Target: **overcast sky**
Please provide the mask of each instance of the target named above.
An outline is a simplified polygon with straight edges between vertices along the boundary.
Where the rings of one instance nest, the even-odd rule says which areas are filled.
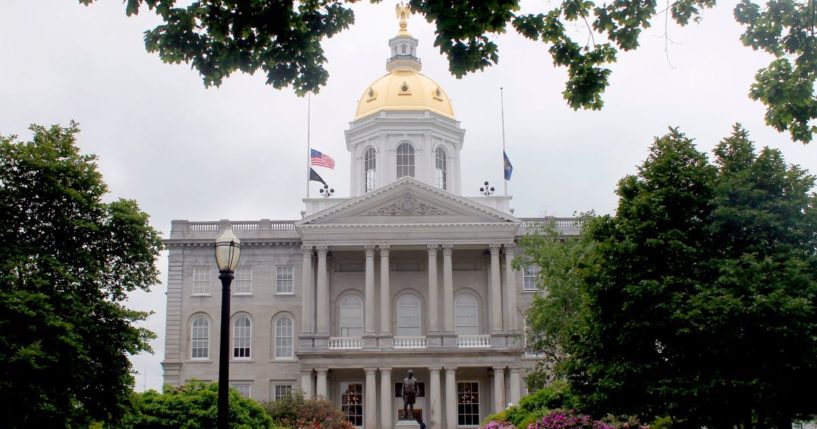
[[[143,32],[160,22],[146,9],[137,17],[127,18],[121,0],[101,0],[87,8],[74,0],[1,0],[0,11],[0,134],[30,138],[29,123],[67,125],[72,118],[81,124],[79,144],[83,152],[96,154],[112,198],[133,198],[151,217],[151,224],[168,236],[171,219],[209,220],[299,219],[305,188],[307,102],[288,89],[278,91],[264,84],[264,75],[233,75],[219,88],[204,88],[200,77],[186,65],[168,65],[144,50]],[[738,40],[741,29],[732,19],[732,2],[726,2],[705,13],[702,24],[665,28],[663,16],[643,34],[639,51],[619,54],[601,112],[572,111],[561,98],[566,72],[553,66],[545,46],[511,33],[498,37],[500,64],[458,80],[448,73],[446,61],[433,46],[433,27],[416,15],[409,20],[409,30],[418,40],[424,73],[441,84],[452,99],[456,116],[466,130],[462,159],[462,185],[465,196],[476,195],[484,179],[502,189],[500,87],[504,87],[507,151],[515,169],[509,187],[517,217],[562,216],[593,209],[600,213],[613,213],[616,206],[615,185],[622,176],[636,172],[654,137],[664,134],[669,126],[678,126],[707,153],[741,121],[758,145],[782,149],[787,161],[817,173],[817,142],[806,147],[763,125],[764,107],[746,96],[755,71],[768,63],[770,57],[743,47]],[[327,86],[312,98],[312,146],[336,158],[336,170],[317,169],[341,196],[348,196],[350,162],[343,134],[354,115],[357,99],[372,81],[384,74],[389,40],[397,32],[393,0],[376,5],[355,4],[356,25],[324,43],[330,76]],[[156,354],[133,356],[138,390],[161,387],[161,362],[164,352],[165,286],[131,296],[130,306],[156,312],[145,324],[160,336],[152,343]],[[548,10],[556,1],[525,2],[526,10]],[[164,253],[159,263],[164,284],[167,261]],[[672,41],[665,43],[665,30]]]

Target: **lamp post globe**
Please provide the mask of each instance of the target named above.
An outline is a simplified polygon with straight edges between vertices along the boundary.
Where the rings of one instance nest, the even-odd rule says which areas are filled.
[[[229,225],[222,234],[216,239],[215,248],[215,257],[217,266],[220,273],[219,278],[222,283],[222,292],[220,333],[219,356],[218,406],[217,429],[228,429],[228,413],[229,353],[230,287],[230,285],[234,277],[234,273],[239,261],[240,251],[240,241],[234,234]]]

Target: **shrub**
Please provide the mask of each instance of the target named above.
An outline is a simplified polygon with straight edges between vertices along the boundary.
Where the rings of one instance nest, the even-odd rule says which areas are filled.
[[[574,409],[578,408],[579,402],[577,397],[571,392],[567,383],[558,381],[522,398],[518,404],[500,412],[489,416],[485,420],[486,424],[493,422],[508,422],[518,428],[525,428],[529,424],[539,420],[553,409]]]
[[[111,426],[122,429],[172,429],[216,428],[218,412],[217,408],[218,384],[193,381],[183,386],[175,388],[166,385],[161,394],[153,390],[142,393],[133,393],[132,404],[119,424]],[[229,422],[232,429],[274,428],[272,419],[268,416],[263,407],[252,399],[244,397],[235,390],[229,389]]]
[[[324,429],[354,429],[353,425],[347,421],[345,415],[335,407],[333,403],[325,399],[306,399],[298,392],[288,397],[264,404],[264,406],[268,414],[276,424],[286,428],[301,429],[319,428]]]

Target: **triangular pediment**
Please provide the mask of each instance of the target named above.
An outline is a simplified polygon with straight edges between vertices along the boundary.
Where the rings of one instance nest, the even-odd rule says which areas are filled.
[[[432,187],[413,178],[405,177],[389,185],[309,216],[296,223],[298,226],[337,225],[355,225],[370,224],[374,225],[395,224],[476,224],[519,223],[517,219],[510,215],[440,189]]]

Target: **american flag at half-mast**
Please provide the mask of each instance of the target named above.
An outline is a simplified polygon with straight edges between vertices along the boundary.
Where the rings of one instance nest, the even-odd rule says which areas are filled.
[[[310,159],[311,165],[325,167],[330,169],[334,169],[335,161],[329,156],[320,152],[320,151],[311,148],[311,152]]]

